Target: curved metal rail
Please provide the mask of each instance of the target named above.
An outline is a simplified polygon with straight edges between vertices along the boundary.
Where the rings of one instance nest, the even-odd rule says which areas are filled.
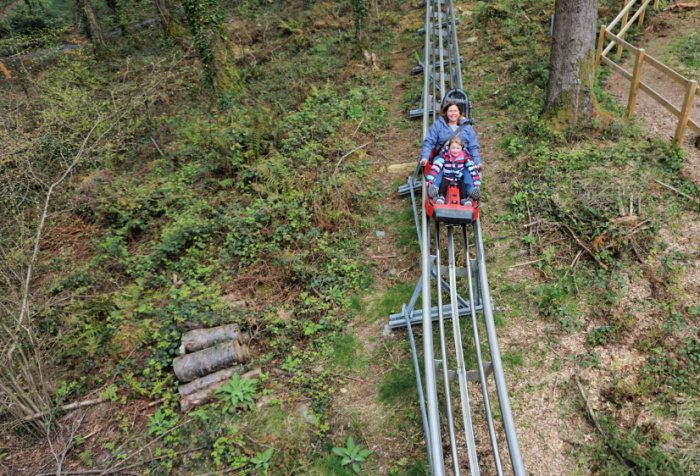
[[[461,225],[465,254],[465,268],[458,268],[455,263],[454,225],[447,225],[447,267],[443,264],[440,224],[435,224],[435,255],[431,254],[430,229],[423,204],[427,195],[426,184],[416,181],[421,167],[417,166],[407,185],[400,187],[399,194],[410,193],[422,256],[422,276],[408,305],[404,304],[401,313],[390,316],[390,326],[394,328],[407,326],[410,338],[430,466],[432,475],[445,475],[446,465],[441,428],[446,425],[451,474],[461,475],[464,449],[456,440],[464,433],[470,475],[479,475],[479,456],[475,441],[469,395],[470,385],[480,385],[496,473],[504,474],[488,391],[487,378],[493,372],[512,471],[517,476],[526,476],[509,401],[497,339],[479,219],[470,225]],[[420,108],[411,112],[411,117],[423,116],[423,139],[427,133],[430,124],[436,119],[443,94],[451,88],[463,88],[452,0],[429,0],[425,5],[425,43],[423,60],[417,69],[424,72],[424,85]],[[471,320],[471,334],[476,353],[477,369],[471,372],[466,369],[460,316],[468,316]],[[412,324],[423,324],[423,351],[425,367],[425,390],[422,383]],[[482,312],[491,361],[483,360],[477,312]],[[458,294],[458,277],[467,279],[468,301]],[[437,286],[437,307],[431,307],[431,285],[434,279]],[[475,259],[469,259],[469,230],[473,230]],[[445,321],[452,319],[452,342],[448,342]],[[461,412],[461,432],[457,428],[454,412]],[[434,341],[433,321],[437,321],[438,350]],[[420,294],[422,298],[422,310],[413,310]],[[417,204],[415,193],[422,190],[422,200]],[[449,305],[443,305],[443,294],[449,295]],[[437,381],[442,380],[440,393]],[[457,389],[452,384],[455,380],[458,384]]]

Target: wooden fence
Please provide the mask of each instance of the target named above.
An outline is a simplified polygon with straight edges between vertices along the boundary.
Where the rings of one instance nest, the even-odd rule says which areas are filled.
[[[700,125],[690,118],[695,96],[700,97],[700,91],[697,80],[689,80],[654,58],[646,54],[644,49],[639,49],[624,41],[625,33],[637,19],[642,26],[645,10],[652,0],[644,0],[630,19],[628,15],[638,0],[625,0],[625,6],[618,16],[607,27],[602,25],[598,42],[596,60],[596,71],[602,62],[631,81],[628,103],[626,114],[628,118],[634,114],[638,90],[641,89],[667,110],[678,118],[678,124],[676,129],[675,140],[677,144],[681,145],[688,127],[700,136]],[[647,84],[641,81],[641,71],[644,64],[650,65],[686,89],[683,103],[680,110]],[[618,47],[616,57],[619,61],[623,49],[627,50],[636,58],[632,74],[628,72],[606,56],[615,45]],[[616,35],[611,31],[621,21],[621,29]],[[654,8],[658,9],[659,0],[654,0]],[[605,39],[611,40],[604,50]]]

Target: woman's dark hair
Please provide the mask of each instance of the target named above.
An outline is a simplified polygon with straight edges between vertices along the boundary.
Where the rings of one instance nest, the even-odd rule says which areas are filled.
[[[457,106],[459,111],[460,111],[460,119],[464,118],[465,117],[463,112],[458,103],[454,101],[447,101],[442,107],[439,114],[445,121],[449,123],[449,122],[446,116],[447,111],[452,105]]]

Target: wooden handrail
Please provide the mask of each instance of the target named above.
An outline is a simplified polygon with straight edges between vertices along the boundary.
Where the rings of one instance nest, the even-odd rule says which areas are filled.
[[[696,123],[694,120],[690,119],[688,122],[688,126],[699,136],[700,136],[700,124]]]
[[[639,50],[631,44],[620,38],[616,35],[607,30],[605,32],[605,37],[611,40],[611,42],[608,46],[608,50],[616,44],[623,46],[626,49],[632,54],[636,56]],[[602,54],[604,57],[607,52],[605,49]]]
[[[689,80],[651,56],[647,56],[644,60],[656,69],[661,72],[665,74],[672,79],[684,87],[686,87],[687,83]]]
[[[646,93],[655,100],[667,110],[679,119],[681,113],[679,109],[674,106],[665,98],[645,83],[640,82],[639,88]]]
[[[614,20],[608,25],[607,30],[610,30],[615,27],[618,22],[623,18],[624,14],[629,12],[629,11],[633,6],[636,2],[636,0],[632,0],[629,4],[627,4]]]
[[[646,0],[640,7],[630,20],[626,22],[616,36],[621,40],[623,39],[626,32],[634,23],[635,21],[647,7],[651,0]],[[614,45],[611,44],[604,50],[603,55],[607,54]],[[618,60],[619,58],[620,52],[618,52]],[[610,27],[606,28],[609,32]]]
[[[604,56],[602,58],[601,56],[601,61],[607,65],[627,79],[630,80],[632,79],[632,74],[627,71],[620,66],[615,63],[610,59]]]
[[[652,0],[644,0],[639,8],[628,22],[627,18],[629,12],[637,0],[627,0],[624,8],[607,28],[602,26],[598,40],[595,64],[596,70],[602,62],[632,82],[631,83],[626,116],[631,117],[634,113],[638,88],[643,91],[678,119],[675,137],[677,144],[681,146],[687,127],[700,136],[700,125],[690,118],[692,108],[695,97],[700,97],[700,91],[697,81],[688,79],[651,56],[646,55],[645,50],[636,48],[622,38],[633,23],[639,18],[640,25],[643,20],[646,7],[650,4]],[[645,62],[685,88],[685,97],[680,110],[647,84],[641,81],[641,69]],[[618,46],[617,58],[619,59],[623,49],[627,49],[636,59],[633,73],[628,72],[605,55],[617,44]],[[622,19],[623,25],[617,35],[609,31]],[[610,40],[608,46],[603,50],[604,42],[606,38]],[[654,0],[654,8],[658,10],[658,0]]]

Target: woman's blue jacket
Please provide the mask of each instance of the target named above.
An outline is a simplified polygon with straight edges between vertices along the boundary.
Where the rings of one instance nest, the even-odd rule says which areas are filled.
[[[442,146],[443,143],[452,136],[453,131],[441,115],[433,124],[430,128],[423,143],[421,157],[429,160],[432,149],[436,146]],[[464,143],[466,149],[470,154],[475,165],[481,164],[480,149],[476,134],[471,125],[468,125],[458,134]],[[467,120],[462,119],[460,125]]]

